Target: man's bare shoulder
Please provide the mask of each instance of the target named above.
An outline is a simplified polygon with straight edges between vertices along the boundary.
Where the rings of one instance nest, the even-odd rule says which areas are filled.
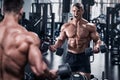
[[[28,41],[35,44],[35,45],[39,45],[40,44],[40,40],[37,34],[33,32],[26,32],[26,36],[28,37],[26,37]]]
[[[13,34],[16,34],[17,36],[16,36],[19,40],[25,40],[27,42],[31,44],[39,45],[40,42],[40,40],[37,34],[33,32],[30,31],[27,31],[25,28],[20,25],[18,25],[19,27],[16,27],[13,29],[12,27],[11,31],[14,30],[13,32],[15,32]],[[15,30],[14,29],[15,29]]]
[[[95,27],[95,24],[93,23],[87,23],[88,26]]]
[[[96,25],[92,23],[87,23],[86,25],[87,29],[93,32],[94,31],[96,31]]]
[[[21,26],[17,29],[20,30],[21,33],[26,36],[27,39],[28,37],[31,41],[31,39],[34,40],[36,41],[34,42],[39,41],[39,37],[38,36],[35,32],[29,31],[23,27],[24,26],[18,25]]]

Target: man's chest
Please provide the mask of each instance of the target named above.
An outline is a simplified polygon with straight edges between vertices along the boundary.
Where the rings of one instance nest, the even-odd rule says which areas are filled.
[[[65,32],[66,32],[66,35],[70,38],[78,37],[79,38],[84,38],[89,36],[89,31],[86,26],[82,25],[78,25],[80,26],[71,26],[67,28]]]

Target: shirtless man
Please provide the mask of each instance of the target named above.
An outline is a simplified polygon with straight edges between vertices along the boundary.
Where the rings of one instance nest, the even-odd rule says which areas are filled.
[[[96,30],[96,26],[94,24],[90,23],[82,17],[83,13],[84,12],[83,7],[81,3],[76,3],[72,6],[73,18],[73,19],[67,23],[63,24],[62,28],[61,26],[61,31],[59,36],[58,36],[57,40],[54,45],[51,45],[50,48],[51,51],[55,51],[57,48],[62,46],[62,45],[65,41],[67,39],[68,46],[68,50],[66,58],[65,63],[69,63],[70,66],[73,72],[79,72],[84,75],[86,75],[89,80],[90,78],[90,73],[91,73],[89,57],[85,55],[85,49],[89,47],[90,42],[92,39],[94,43],[94,47],[93,49],[95,53],[98,53],[99,51],[99,49],[101,42],[98,32]]]
[[[53,80],[55,74],[54,70],[50,71],[49,72],[48,68],[42,58],[41,51],[39,50],[40,42],[39,38],[38,37],[35,33],[31,32],[29,32],[24,28],[20,25],[19,26],[18,22],[21,17],[23,13],[23,5],[24,1],[22,0],[4,0],[3,9],[4,7],[4,18],[0,24],[0,80],[24,80],[24,69],[28,61],[32,70],[35,74],[36,76],[41,77],[45,76],[44,77],[48,78],[48,80]]]

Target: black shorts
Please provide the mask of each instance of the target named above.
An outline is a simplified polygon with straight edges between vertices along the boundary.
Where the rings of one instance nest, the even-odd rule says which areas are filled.
[[[68,63],[70,65],[72,72],[78,72],[91,73],[90,61],[90,57],[86,56],[85,53],[75,54],[74,54],[70,52],[68,52],[65,59],[65,63]]]

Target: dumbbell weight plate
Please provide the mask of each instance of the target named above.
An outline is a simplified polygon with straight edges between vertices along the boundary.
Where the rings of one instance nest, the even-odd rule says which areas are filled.
[[[86,48],[85,51],[85,55],[89,56],[93,55],[93,51],[92,48]]]
[[[61,56],[62,56],[62,55],[64,51],[64,49],[62,48],[57,48],[56,55]]]
[[[59,75],[61,79],[69,78],[71,75],[71,69],[69,65],[70,64],[65,63],[67,64],[61,65],[59,66],[57,74]]]
[[[71,80],[89,80],[85,77],[87,76],[82,75],[79,73],[74,73],[72,78],[74,78]]]
[[[107,52],[107,47],[105,45],[101,45],[100,48],[101,53]]]
[[[42,52],[47,52],[49,45],[49,43],[45,42],[43,44],[42,42],[41,48],[40,48]]]

